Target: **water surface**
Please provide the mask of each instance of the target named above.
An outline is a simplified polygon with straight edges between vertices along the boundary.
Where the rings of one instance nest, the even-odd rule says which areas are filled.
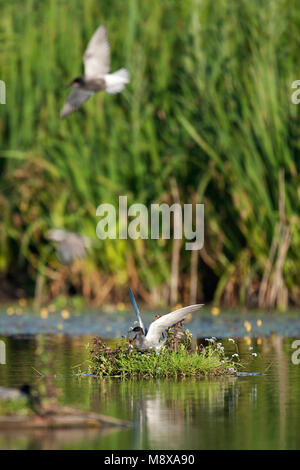
[[[91,337],[72,337],[61,334],[57,335],[30,337],[0,337],[6,342],[7,356],[7,365],[0,365],[0,385],[18,386],[26,382],[39,383],[45,379],[38,377],[34,369],[39,369],[41,362],[39,347],[41,342],[49,346],[46,352],[48,371],[55,375],[55,383],[62,391],[60,399],[62,403],[95,411],[131,421],[133,427],[123,430],[113,428],[102,432],[92,431],[0,432],[0,448],[19,449],[172,449],[300,449],[300,366],[292,364],[291,359],[293,338],[273,337],[258,339],[238,339],[238,345],[244,367],[243,371],[267,372],[261,376],[250,376],[223,378],[147,381],[108,379],[101,380],[90,377],[74,377],[72,366],[82,363],[82,371],[87,367],[88,353],[85,346]],[[224,339],[224,345],[230,355],[235,351],[233,344]],[[257,358],[250,356],[253,351],[259,354]]]

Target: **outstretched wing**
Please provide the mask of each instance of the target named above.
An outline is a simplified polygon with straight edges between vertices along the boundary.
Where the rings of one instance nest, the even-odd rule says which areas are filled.
[[[80,88],[74,88],[69,95],[68,94],[67,100],[61,112],[61,118],[63,118],[72,113],[85,102],[88,100],[93,93],[93,91],[87,90]]]
[[[168,314],[164,315],[156,320],[150,325],[147,337],[151,342],[158,343],[161,335],[166,329],[172,327],[177,323],[181,321],[189,314],[195,311],[200,309],[204,304],[194,304],[196,305],[191,305],[177,310]]]
[[[129,290],[129,294],[131,302],[137,316],[137,317],[139,324],[139,325],[142,329],[145,335],[146,335],[146,329],[141,318],[141,317],[136,301],[133,293],[130,287]]]
[[[107,32],[106,27],[103,25],[96,30],[91,39],[84,54],[83,58],[86,78],[98,78],[102,77],[109,72],[110,66],[110,50],[109,43],[107,37]]]

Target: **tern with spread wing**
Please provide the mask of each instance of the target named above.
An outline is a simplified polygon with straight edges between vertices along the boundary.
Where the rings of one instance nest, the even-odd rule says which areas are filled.
[[[164,315],[152,322],[147,333],[143,332],[146,330],[141,326],[137,326],[130,331],[135,334],[135,344],[136,348],[142,350],[155,349],[159,349],[163,345],[164,341],[160,341],[161,336],[164,331],[185,319],[189,314],[200,309],[204,304],[195,304],[176,310],[173,312]]]
[[[110,69],[110,49],[108,40],[106,27],[103,25],[96,30],[91,39],[83,56],[84,68],[84,73],[83,77],[78,77],[73,80],[70,85],[73,89],[67,98],[67,100],[61,112],[62,119],[72,113],[85,102],[89,99],[92,94],[97,91],[104,90],[109,94],[113,94],[121,92],[130,80],[128,69],[122,68],[113,73],[109,73]]]

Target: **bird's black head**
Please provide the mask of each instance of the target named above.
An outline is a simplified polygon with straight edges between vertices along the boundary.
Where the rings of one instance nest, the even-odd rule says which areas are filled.
[[[28,396],[31,394],[31,386],[27,384],[25,384],[21,386],[19,390],[20,390],[20,392]]]
[[[76,77],[69,85],[69,87],[79,87],[83,85],[84,83],[83,78],[81,77]]]
[[[143,329],[141,327],[137,326],[135,327],[131,330],[131,331],[135,333],[140,333],[144,334]]]

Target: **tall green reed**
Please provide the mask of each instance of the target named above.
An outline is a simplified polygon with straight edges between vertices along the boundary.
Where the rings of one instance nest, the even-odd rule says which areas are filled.
[[[213,272],[216,277],[215,301],[234,304],[287,306],[287,298],[299,304],[300,294],[297,284],[299,277],[299,201],[298,108],[290,100],[291,84],[297,77],[297,34],[300,21],[296,1],[240,1],[220,0],[217,4],[204,0],[138,2],[117,0],[108,3],[89,0],[84,2],[63,0],[55,2],[15,1],[8,4],[2,0],[0,27],[0,72],[7,85],[7,105],[1,107],[1,211],[4,215],[0,225],[0,267],[4,275],[16,273],[15,257],[19,260],[18,269],[34,284],[38,276],[45,276],[51,285],[51,278],[62,271],[44,237],[47,228],[61,226],[95,237],[96,207],[103,202],[117,203],[119,194],[127,194],[129,203],[173,202],[170,182],[175,180],[182,203],[196,200],[206,204],[206,237],[197,271],[190,269],[191,254],[180,247],[178,286],[181,300],[187,301],[192,283],[195,298],[195,274],[198,278],[198,301],[203,295],[201,273]],[[173,241],[129,240],[96,240],[93,254],[83,269],[86,276],[99,272],[99,281],[91,291],[94,297],[103,284],[112,280],[106,296],[122,298],[128,283],[133,283],[146,302],[165,302],[169,299],[174,251]],[[112,71],[124,65],[131,71],[131,83],[122,94],[114,96],[99,93],[65,121],[58,118],[67,93],[66,85],[81,72],[82,54],[93,31],[101,23],[107,23],[112,53]],[[278,230],[278,235],[272,258],[270,251]]]

